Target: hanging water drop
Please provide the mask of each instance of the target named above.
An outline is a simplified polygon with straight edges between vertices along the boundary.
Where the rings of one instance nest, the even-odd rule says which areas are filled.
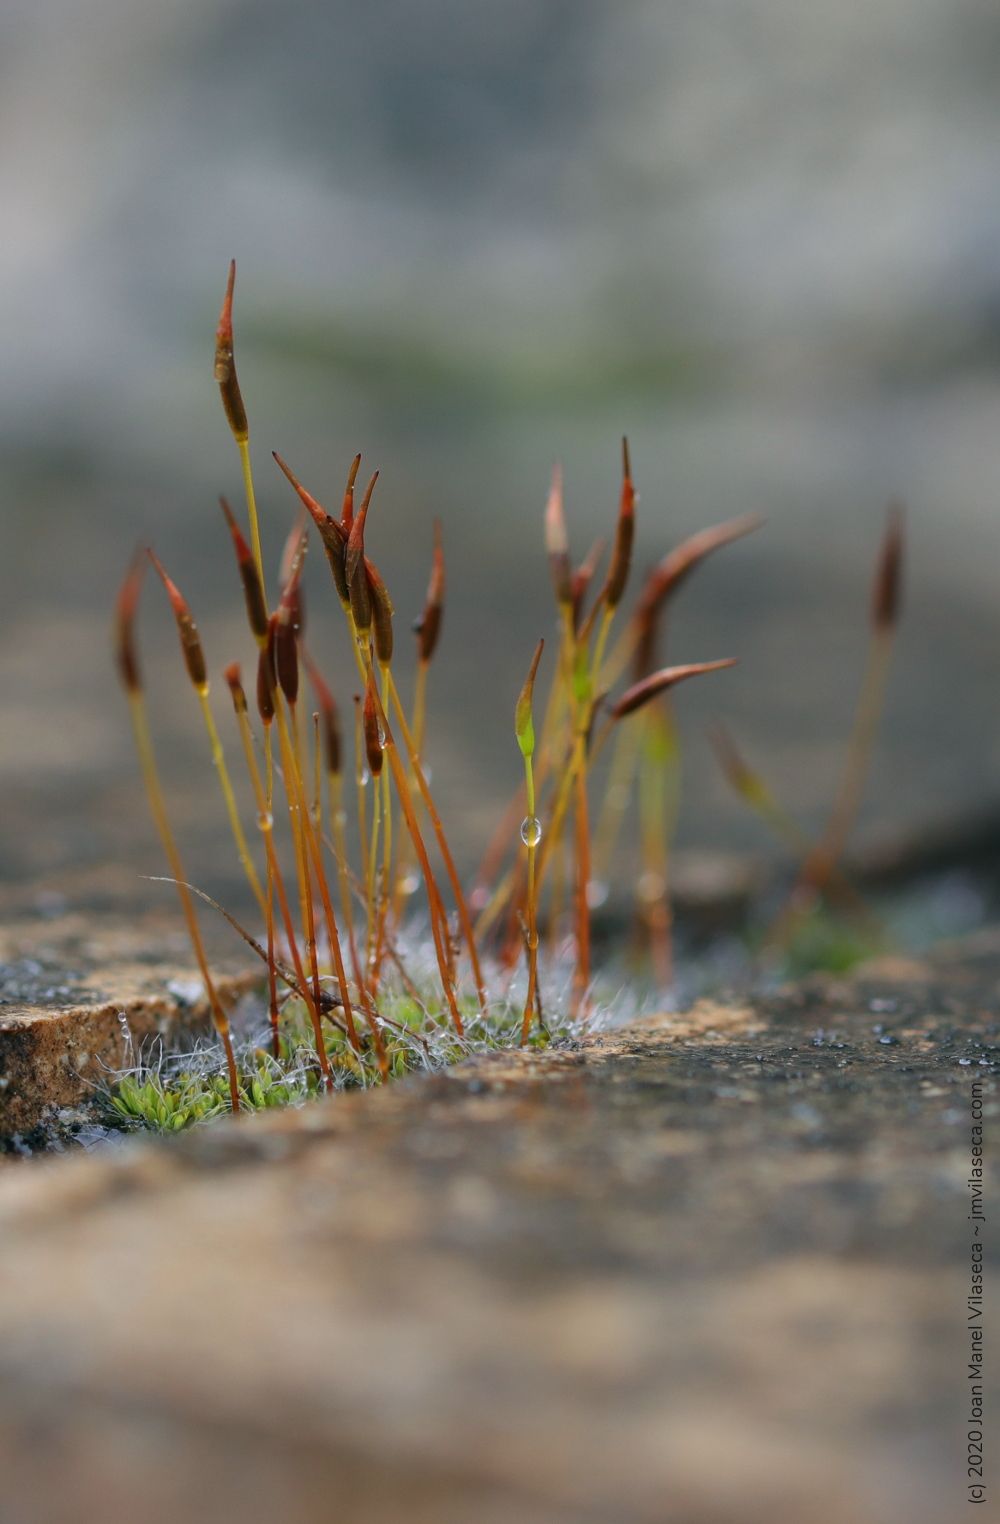
[[[520,831],[521,838],[525,845],[531,847],[537,846],[542,837],[542,829],[540,821],[534,816],[526,816],[521,824]]]
[[[636,897],[642,903],[648,905],[654,904],[663,898],[666,892],[666,881],[662,875],[653,870],[648,870],[640,876],[636,886]]]
[[[273,823],[273,817],[270,811],[264,810],[258,812],[257,819],[257,824],[260,830],[264,832],[271,830]]]
[[[609,893],[609,886],[604,880],[593,879],[588,882],[586,896],[588,906],[592,909],[600,908],[607,900]]]

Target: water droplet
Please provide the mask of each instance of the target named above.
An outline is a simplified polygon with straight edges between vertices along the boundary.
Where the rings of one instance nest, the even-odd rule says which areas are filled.
[[[258,812],[257,821],[258,826],[261,831],[268,831],[272,829],[273,823],[273,817],[271,812],[265,810]]]
[[[419,889],[420,880],[417,874],[413,872],[409,872],[402,879],[399,886],[401,891],[404,896],[411,896]]]
[[[380,748],[385,749],[386,745],[386,738],[385,731],[380,723],[378,726],[378,741]]]
[[[430,767],[420,758],[420,767],[426,784],[429,786],[432,780],[433,775]]]
[[[639,900],[646,904],[654,903],[663,897],[666,887],[664,877],[660,874],[653,871],[647,871],[640,876],[636,888],[636,893]]]
[[[521,824],[520,831],[521,838],[525,845],[533,847],[538,845],[542,835],[542,829],[540,821],[534,816],[526,816]]]
[[[369,770],[367,767],[363,767],[360,773],[358,781],[361,787],[366,787],[370,781],[371,775]]]
[[[587,904],[592,909],[599,908],[608,900],[609,888],[607,883],[601,880],[591,879],[587,887]]]

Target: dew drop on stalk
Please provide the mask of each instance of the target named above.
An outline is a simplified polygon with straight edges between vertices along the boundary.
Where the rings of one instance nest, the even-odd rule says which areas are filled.
[[[587,904],[592,909],[599,908],[607,901],[609,893],[609,886],[605,881],[597,879],[591,879],[587,886]]]
[[[417,891],[420,881],[418,875],[413,872],[408,872],[402,879],[399,887],[403,895],[408,897],[412,895]]]
[[[359,784],[363,787],[367,786],[370,780],[371,776],[369,769],[367,767],[363,767],[359,775],[358,780]]]
[[[273,825],[273,817],[270,811],[259,811],[257,815],[257,824],[260,830],[264,832],[271,830]]]
[[[542,837],[542,829],[540,821],[534,816],[526,816],[521,824],[520,831],[521,838],[525,845],[531,847],[537,846]]]
[[[640,876],[636,888],[637,897],[642,903],[653,904],[662,898],[666,890],[666,885],[663,875],[654,871],[646,871]]]

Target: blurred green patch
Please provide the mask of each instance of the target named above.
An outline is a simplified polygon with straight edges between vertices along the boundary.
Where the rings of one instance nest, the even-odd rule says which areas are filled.
[[[328,376],[338,373],[357,384],[410,399],[448,400],[463,406],[501,407],[528,404],[539,409],[561,408],[567,405],[693,391],[719,379],[721,368],[708,354],[658,339],[609,345],[566,342],[563,346],[490,348],[448,341],[448,336],[401,320],[387,326],[384,316],[372,327],[330,314],[306,321],[301,315],[269,318],[259,314],[242,318],[241,340],[281,363],[314,366]]]

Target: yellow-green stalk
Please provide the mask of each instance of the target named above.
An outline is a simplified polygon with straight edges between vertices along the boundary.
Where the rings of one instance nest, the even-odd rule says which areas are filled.
[[[212,978],[194,906],[167,811],[153,749],[134,637],[134,623],[141,583],[144,561],[136,555],[120,590],[116,614],[116,651],[120,675],[127,695],[134,738],[150,810],[180,899],[189,937],[202,979],[213,1021],[223,1046],[227,1065],[232,1111],[237,1114],[240,1109],[239,1082],[228,1019]]]
[[[303,534],[293,561],[289,579],[282,594],[277,615],[272,622],[275,674],[280,691],[275,703],[287,788],[298,805],[297,822],[301,832],[306,880],[306,898],[312,915],[309,869],[310,859],[320,894],[331,955],[333,960],[352,1049],[359,1047],[335,914],[327,883],[318,837],[311,819],[306,791],[298,714],[299,671],[297,633],[293,616],[299,579],[307,541]],[[290,725],[286,726],[281,697],[288,708]],[[381,1039],[376,1036],[376,1047],[381,1053]]]
[[[302,654],[320,709],[320,721],[323,735],[327,788],[328,821],[337,870],[342,919],[347,933],[353,976],[364,1001],[367,994],[357,948],[348,867],[343,800],[342,749],[337,710],[332,693],[315,664],[303,648]]]
[[[241,725],[241,734],[258,805],[261,810],[262,827],[270,853],[274,881],[290,951],[308,1013],[315,1032],[319,1027],[322,1011],[315,989],[311,990],[299,950],[292,916],[273,844],[273,776],[269,769],[263,789],[253,750],[248,720]],[[276,694],[271,653],[267,646],[259,653],[257,679],[257,704],[264,731],[266,758],[271,758],[270,733],[276,714]],[[298,873],[300,861],[297,839],[293,827],[293,849]],[[299,872],[300,904],[301,909],[301,876]],[[303,932],[306,918],[303,914]]]
[[[828,886],[836,870],[857,817],[870,764],[878,721],[884,706],[886,685],[899,615],[904,544],[903,510],[895,503],[888,510],[886,526],[877,559],[872,594],[868,657],[847,751],[831,813],[822,836],[803,862],[787,906],[767,940],[786,942],[791,936],[797,919]]]
[[[398,755],[388,717],[378,697],[373,675],[368,680],[368,690],[372,693],[383,735],[382,749],[389,758],[400,802],[428,890],[429,902],[431,906],[431,926],[442,984],[456,1032],[460,1037],[464,1034],[464,1026],[455,995],[446,944],[447,924],[442,915],[441,903],[419,826],[416,819],[403,765]]]
[[[222,745],[210,706],[207,668],[199,634],[189,607],[175,584],[169,577],[153,551],[149,548],[148,554],[166,590],[175,620],[187,672],[198,698],[209,741],[211,753],[222,791],[231,829],[244,872],[263,916],[267,914],[266,899],[250,854],[240,819]]]
[[[534,683],[545,642],[539,639],[526,680],[515,707],[515,736],[524,761],[526,813],[521,832],[527,855],[526,937],[528,962],[528,983],[521,1030],[521,1046],[527,1042],[536,1001],[538,940],[535,860],[541,829],[536,813],[533,761],[535,738],[532,707]]]
[[[643,871],[637,884],[640,913],[647,927],[654,970],[661,988],[670,987],[673,977],[672,915],[669,874],[671,841],[675,830],[679,793],[679,756],[675,726],[666,705],[660,703],[650,706],[643,732],[639,779],[640,842]]]

